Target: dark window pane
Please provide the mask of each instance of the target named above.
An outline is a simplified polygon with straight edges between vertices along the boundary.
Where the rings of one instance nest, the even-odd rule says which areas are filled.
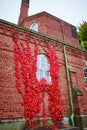
[[[85,67],[84,72],[85,77],[87,77],[87,67],[86,69]]]
[[[71,25],[71,27],[72,37],[77,38],[77,32],[76,27]]]
[[[24,0],[24,3],[25,1],[28,5],[29,3],[29,1],[31,0]]]

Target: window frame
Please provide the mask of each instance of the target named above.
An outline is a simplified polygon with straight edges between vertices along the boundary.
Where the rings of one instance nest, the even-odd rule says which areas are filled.
[[[42,78],[44,78],[48,83],[51,82],[51,76],[50,76],[50,65],[48,59],[47,59],[46,55],[43,54],[40,54],[37,56],[37,72],[36,73],[37,80],[41,81]],[[41,71],[42,71],[42,72]],[[41,72],[41,73],[40,73]]]
[[[71,29],[72,37],[77,38],[78,38],[77,34],[77,30],[75,26],[71,25]]]
[[[85,67],[84,70],[84,75],[86,83],[87,83],[87,67]]]
[[[38,33],[38,24],[36,22],[32,22],[31,26],[30,24],[30,29],[34,31],[37,31]]]
[[[30,0],[24,0],[25,3],[29,4]]]

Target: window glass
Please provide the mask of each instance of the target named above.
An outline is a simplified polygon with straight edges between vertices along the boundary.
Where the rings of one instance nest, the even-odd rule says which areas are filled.
[[[48,60],[45,55],[41,54],[39,56],[38,54],[37,61],[37,70],[36,74],[37,78],[39,81],[43,78],[48,82],[52,81],[51,80],[50,73],[50,66],[48,62]]]
[[[76,27],[71,25],[71,27],[72,37],[77,38],[77,32]]]
[[[87,77],[87,67],[86,69],[85,67],[84,72],[85,77]]]
[[[87,67],[85,67],[84,70],[84,74],[86,82],[87,82]]]
[[[25,1],[28,5],[29,4],[29,0],[24,0],[24,3]]]
[[[33,22],[30,27],[31,30],[38,31],[38,24],[34,22]]]

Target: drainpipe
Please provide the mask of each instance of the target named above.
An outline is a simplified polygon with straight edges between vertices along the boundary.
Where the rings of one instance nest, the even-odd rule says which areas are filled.
[[[63,40],[65,43],[66,39],[64,29],[64,25],[63,21],[61,21],[62,27],[62,32]]]
[[[69,98],[70,102],[71,112],[70,118],[70,122],[73,127],[75,126],[74,117],[74,106],[73,101],[72,90],[70,81],[70,77],[68,65],[66,53],[66,50],[65,45],[63,49],[64,49],[64,57],[66,69],[67,80],[69,93],[69,96],[70,100]]]

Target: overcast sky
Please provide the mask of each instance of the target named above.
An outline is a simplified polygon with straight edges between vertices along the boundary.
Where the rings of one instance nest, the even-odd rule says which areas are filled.
[[[83,22],[81,21],[87,21],[87,0],[30,0],[30,6],[28,14],[29,15],[35,14],[40,12],[45,11],[65,21],[77,27],[81,23]],[[22,0],[0,0],[0,19],[3,19],[10,22],[17,24],[20,11],[21,1]]]

